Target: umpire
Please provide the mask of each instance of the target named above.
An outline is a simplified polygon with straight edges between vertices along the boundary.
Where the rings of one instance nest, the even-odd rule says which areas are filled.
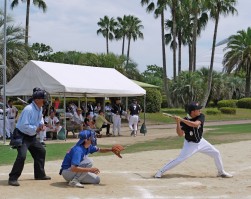
[[[16,133],[22,136],[23,138],[21,146],[17,147],[17,157],[15,161],[12,169],[10,173],[9,172],[9,177],[8,184],[12,186],[20,186],[18,180],[23,170],[26,157],[28,149],[34,160],[34,176],[35,180],[48,180],[52,179],[48,176],[46,176],[44,168],[45,162],[46,150],[36,138],[37,133],[38,133],[45,128],[42,118],[42,106],[46,103],[47,95],[46,91],[39,88],[33,88],[32,102],[26,106],[22,112],[16,125],[16,129],[14,130],[14,134]]]

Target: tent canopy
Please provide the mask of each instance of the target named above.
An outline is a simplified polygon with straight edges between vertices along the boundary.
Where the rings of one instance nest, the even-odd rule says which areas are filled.
[[[36,61],[30,60],[19,72],[19,73],[6,84],[6,96],[25,96],[32,95],[32,91],[34,87],[39,87],[46,90],[48,92],[53,96],[60,95],[64,95],[67,97],[114,97],[137,96],[145,95],[146,91],[131,80],[113,68],[108,68],[84,66],[48,62]]]

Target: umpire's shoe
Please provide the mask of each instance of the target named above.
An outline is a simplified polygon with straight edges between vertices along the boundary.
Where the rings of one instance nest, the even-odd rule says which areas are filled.
[[[8,180],[8,184],[12,186],[20,186],[20,185],[17,180]]]

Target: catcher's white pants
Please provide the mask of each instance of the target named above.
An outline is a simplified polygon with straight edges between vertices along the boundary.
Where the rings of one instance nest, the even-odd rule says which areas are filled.
[[[121,119],[120,115],[118,115],[114,114],[113,117],[113,135],[115,135],[116,129],[118,131],[118,135],[120,135],[121,127]]]
[[[133,132],[133,129],[136,134],[138,127],[139,116],[137,115],[130,115],[129,120],[129,127]]]
[[[78,181],[82,183],[93,184],[99,184],[100,182],[100,177],[93,173],[88,172],[76,173],[71,171],[71,168],[69,168],[62,171],[62,175],[65,180],[69,182],[70,181],[74,178],[78,180]],[[89,168],[91,168],[93,164],[91,159],[87,156],[83,158],[83,160],[78,167]]]
[[[184,144],[182,149],[178,157],[175,159],[167,163],[164,167],[159,170],[162,174],[167,171],[171,169],[181,163],[185,160],[190,157],[194,154],[198,152],[200,152],[210,156],[215,159],[214,160],[215,164],[219,173],[223,173],[224,172],[222,160],[220,153],[216,148],[203,138],[202,138],[200,142],[199,143],[189,142],[186,140],[184,140]]]

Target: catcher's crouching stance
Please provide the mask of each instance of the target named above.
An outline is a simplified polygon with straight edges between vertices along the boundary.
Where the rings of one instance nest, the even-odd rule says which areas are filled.
[[[112,152],[120,158],[123,158],[120,154],[121,151],[125,149],[120,145],[115,145],[109,149],[102,149],[96,146],[97,143],[96,140],[95,132],[88,130],[84,130],[80,132],[79,137],[80,138],[76,145],[71,148],[67,153],[64,158],[63,162],[61,166],[60,173],[69,184],[69,186],[75,187],[84,188],[83,184],[100,184],[100,178],[98,175],[100,172],[98,168],[92,167],[92,162],[88,156],[88,154],[96,152]]]

